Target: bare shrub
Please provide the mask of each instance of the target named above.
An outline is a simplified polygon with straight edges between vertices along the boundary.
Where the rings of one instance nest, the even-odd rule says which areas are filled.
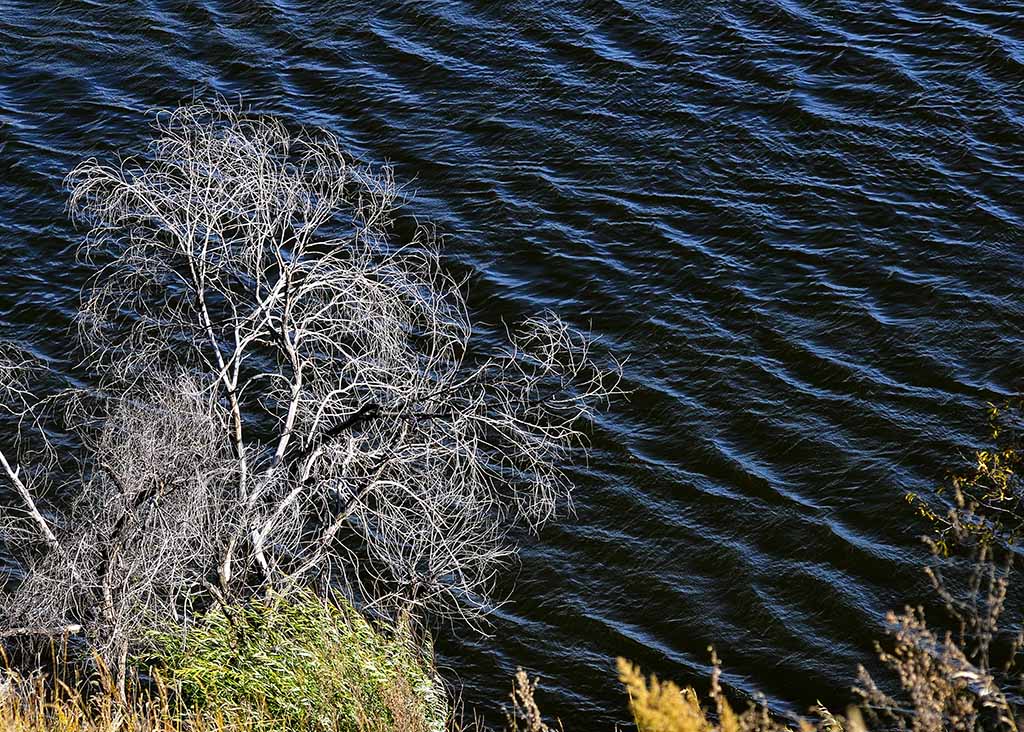
[[[859,672],[858,694],[862,697],[865,714],[880,728],[933,732],[948,730],[995,730],[1016,732],[1021,726],[1020,692],[1024,681],[1019,664],[1019,654],[1024,642],[1024,633],[1019,612],[1006,619],[1010,575],[1016,553],[1009,551],[1002,562],[995,557],[1002,550],[975,532],[980,520],[960,501],[949,512],[946,529],[938,539],[929,539],[937,562],[925,570],[944,609],[944,631],[928,624],[924,608],[906,608],[902,614],[888,613],[893,643],[889,651],[878,645],[879,660],[895,675],[901,693],[898,698],[886,694],[863,667]],[[948,579],[945,574],[952,573],[965,562],[970,568],[966,575]],[[959,564],[948,557],[951,545],[961,550]]]
[[[590,339],[549,313],[508,329],[508,347],[486,358],[469,358],[471,327],[460,285],[441,265],[436,238],[422,226],[411,241],[396,242],[393,229],[398,194],[390,171],[360,166],[323,130],[291,133],[276,121],[219,105],[195,104],[156,116],[156,138],[144,155],[111,163],[86,161],[68,176],[73,217],[88,230],[82,254],[98,266],[82,307],[81,334],[99,391],[61,394],[56,401],[74,437],[78,498],[69,509],[47,519],[38,508],[25,474],[57,479],[45,464],[22,472],[26,441],[15,433],[2,466],[22,501],[7,511],[12,526],[28,516],[35,538],[10,542],[27,567],[26,578],[0,609],[10,624],[41,629],[84,627],[89,642],[111,666],[122,668],[129,649],[155,617],[187,624],[201,610],[271,588],[343,586],[366,607],[384,613],[411,610],[473,621],[488,611],[496,573],[512,554],[510,532],[517,526],[537,527],[552,516],[571,486],[561,466],[584,442],[584,428],[596,406],[619,391],[619,366],[594,359]],[[0,365],[0,390],[15,413],[35,417],[46,411],[32,403],[17,357]]]

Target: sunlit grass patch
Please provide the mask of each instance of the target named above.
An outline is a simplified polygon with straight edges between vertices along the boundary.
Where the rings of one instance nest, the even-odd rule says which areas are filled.
[[[59,673],[26,677],[9,670],[0,677],[0,730],[6,732],[262,732],[266,730],[316,732],[439,732],[446,729],[449,715],[445,693],[430,663],[430,649],[418,645],[408,627],[376,628],[340,597],[326,602],[306,590],[213,609],[188,627],[166,626],[149,634],[148,652],[131,660],[133,669],[123,697],[113,673],[97,657],[91,670],[80,674],[73,665],[61,665]]]
[[[396,729],[398,722],[411,732],[444,729],[447,712],[444,692],[429,665],[429,649],[418,648],[406,626],[385,630],[376,628],[339,597],[328,603],[306,591],[211,610],[201,622],[185,629],[170,627],[150,635],[158,672],[189,710],[208,715],[217,714],[272,719],[290,729],[363,731]]]

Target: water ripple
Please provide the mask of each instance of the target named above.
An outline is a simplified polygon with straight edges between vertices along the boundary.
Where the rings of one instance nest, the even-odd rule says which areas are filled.
[[[392,161],[413,195],[408,211],[446,230],[451,264],[473,273],[470,297],[481,322],[493,324],[547,306],[598,332],[627,363],[631,399],[600,420],[590,465],[577,468],[576,516],[524,541],[522,567],[489,639],[446,630],[439,640],[443,660],[471,703],[493,707],[517,664],[543,674],[547,706],[574,727],[595,729],[623,719],[611,661],[622,654],[687,684],[707,672],[706,644],[717,644],[739,695],[763,689],[779,711],[797,711],[816,698],[841,708],[856,663],[869,660],[882,609],[902,602],[918,581],[916,544],[899,496],[934,483],[957,453],[982,439],[981,405],[1020,386],[1024,147],[1024,17],[1004,3],[927,0],[815,2],[776,0],[653,3],[640,0],[490,4],[436,1],[347,4],[292,0],[139,0],[128,2],[8,0],[0,27],[0,328],[69,369],[62,345],[87,270],[76,262],[61,180],[76,160],[138,149],[148,110],[216,92],[297,123],[326,126],[367,161]]]

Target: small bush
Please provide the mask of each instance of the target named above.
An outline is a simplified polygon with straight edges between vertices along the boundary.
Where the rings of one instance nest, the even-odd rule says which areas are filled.
[[[990,443],[989,448],[975,451],[972,459],[958,470],[950,473],[931,497],[908,493],[905,499],[931,524],[934,547],[943,555],[980,543],[1006,546],[1018,543],[1024,530],[1024,485],[1021,480],[1024,470],[1024,398],[1015,398],[1000,404],[989,404],[988,412]],[[947,505],[939,505],[943,500]]]

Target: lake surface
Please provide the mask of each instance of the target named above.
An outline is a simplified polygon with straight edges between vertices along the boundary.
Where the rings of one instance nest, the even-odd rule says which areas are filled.
[[[983,403],[1018,390],[1024,363],[1024,6],[1014,2],[744,0],[732,2],[436,2],[0,0],[0,337],[16,337],[69,369],[66,333],[88,270],[74,259],[79,236],[67,221],[62,177],[82,158],[139,149],[149,137],[148,111],[217,93],[298,124],[328,127],[366,161],[393,163],[411,198],[406,211],[446,231],[450,265],[471,275],[469,297],[481,327],[549,307],[600,335],[608,349],[629,358],[625,382],[634,393],[599,421],[590,463],[576,468],[575,514],[522,541],[522,562],[503,584],[510,597],[486,638],[447,628],[437,641],[447,677],[466,702],[494,712],[518,664],[542,677],[540,701],[572,730],[608,729],[627,715],[613,660],[621,654],[666,677],[706,688],[707,646],[715,643],[736,696],[762,691],[777,712],[802,712],[817,699],[842,709],[858,662],[870,662],[872,639],[884,633],[884,610],[922,597],[920,531],[901,495],[927,489],[985,434]]]

